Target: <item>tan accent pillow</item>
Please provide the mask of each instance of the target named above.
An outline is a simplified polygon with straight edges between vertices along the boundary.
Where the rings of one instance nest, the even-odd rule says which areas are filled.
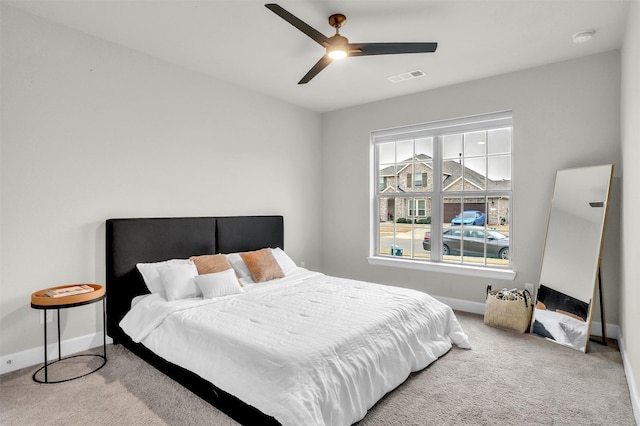
[[[239,253],[251,274],[253,280],[257,283],[284,277],[284,274],[269,248],[258,250],[258,251]]]
[[[198,274],[202,275],[212,273],[222,272],[223,271],[231,268],[231,266],[227,259],[225,255],[221,254],[214,255],[209,255],[193,256],[189,259],[194,262],[198,271]]]

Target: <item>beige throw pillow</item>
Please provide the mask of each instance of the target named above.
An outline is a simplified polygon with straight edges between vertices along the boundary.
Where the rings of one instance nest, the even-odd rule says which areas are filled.
[[[202,275],[207,274],[220,272],[231,268],[231,266],[227,259],[225,255],[221,254],[214,255],[208,255],[194,256],[190,257],[190,260],[193,261],[197,268],[198,274]]]
[[[258,251],[239,253],[245,263],[251,274],[253,281],[257,283],[285,277],[283,272],[269,248],[257,250]]]

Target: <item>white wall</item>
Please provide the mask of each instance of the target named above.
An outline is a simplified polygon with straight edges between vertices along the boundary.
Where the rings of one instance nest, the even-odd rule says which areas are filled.
[[[556,169],[614,162],[616,168],[604,246],[603,270],[607,323],[618,323],[620,164],[620,56],[618,50],[603,54],[502,75],[324,114],[322,146],[323,200],[322,263],[324,273],[415,288],[438,296],[484,303],[486,284],[491,281],[495,288],[522,286],[527,282],[538,282],[549,209]],[[513,162],[514,166],[513,189],[512,254],[517,276],[513,282],[369,265],[366,260],[369,252],[369,131],[374,130],[498,111],[513,110],[514,132]]]
[[[42,331],[38,312],[30,308],[30,295],[38,289],[70,283],[104,283],[104,220],[113,217],[139,217],[216,215],[281,214],[285,217],[285,247],[295,260],[315,269],[320,269],[319,225],[320,219],[320,115],[207,77],[45,21],[2,5],[2,96],[1,163],[0,356],[42,346]],[[92,333],[101,327],[99,304],[62,311],[63,340]]]
[[[640,248],[637,243],[640,239],[640,229],[637,224],[640,205],[640,128],[640,2],[632,1],[622,55],[622,159],[623,173],[622,194],[621,261],[621,288],[620,325],[622,330],[627,378],[631,388],[636,420],[640,423],[640,333],[637,328],[640,323],[640,310],[638,306],[640,299]]]

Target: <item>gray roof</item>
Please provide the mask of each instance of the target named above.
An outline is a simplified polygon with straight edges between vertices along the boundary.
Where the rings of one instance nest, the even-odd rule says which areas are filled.
[[[443,187],[445,188],[456,182],[461,178],[464,170],[464,176],[466,181],[483,189],[484,187],[485,176],[467,167],[462,167],[459,161],[449,160],[443,161]],[[402,166],[398,171],[398,173],[412,161],[423,162],[429,167],[431,167],[430,163],[431,157],[425,154],[417,154],[415,157],[407,159],[401,162]],[[488,179],[488,189],[508,189],[510,186],[510,180],[495,180]],[[380,170],[379,175],[384,177],[395,176],[395,165],[390,165]]]

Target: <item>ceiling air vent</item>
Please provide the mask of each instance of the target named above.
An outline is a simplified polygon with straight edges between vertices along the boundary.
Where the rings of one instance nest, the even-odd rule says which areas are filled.
[[[396,83],[416,78],[425,76],[426,74],[421,70],[416,70],[409,72],[387,77],[388,80],[394,83]]]

